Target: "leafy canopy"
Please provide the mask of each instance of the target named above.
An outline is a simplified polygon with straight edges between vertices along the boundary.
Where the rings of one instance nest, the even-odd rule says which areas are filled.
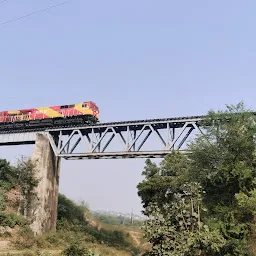
[[[165,232],[171,226],[178,228],[181,223],[170,223],[170,210],[177,205],[177,195],[183,194],[183,184],[199,184],[204,192],[202,199],[202,206],[208,210],[202,213],[202,218],[209,228],[210,235],[219,234],[217,241],[218,255],[222,256],[235,255],[249,255],[250,247],[249,242],[254,235],[256,191],[256,158],[255,150],[256,118],[252,111],[245,109],[243,102],[236,105],[227,106],[226,111],[209,111],[207,117],[201,124],[202,133],[189,146],[190,154],[184,155],[177,152],[173,152],[163,160],[159,166],[147,160],[143,174],[145,178],[138,186],[138,193],[142,200],[144,208],[144,213],[149,217],[149,221],[160,214],[163,218],[158,227],[160,228],[151,233],[157,234]],[[170,251],[167,240],[163,239],[166,251]],[[171,251],[175,251],[184,242],[180,241]],[[149,226],[145,233],[149,234],[149,229],[154,230],[154,225]],[[209,239],[207,243],[212,241],[209,235],[204,236]],[[197,246],[197,241],[193,240],[194,246]],[[194,255],[191,250],[190,254],[183,255]],[[162,247],[162,253],[166,252]],[[152,241],[149,235],[148,240]],[[179,255],[177,250],[175,255]]]

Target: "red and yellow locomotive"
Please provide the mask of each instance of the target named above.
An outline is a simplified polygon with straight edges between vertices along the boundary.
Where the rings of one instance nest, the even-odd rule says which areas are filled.
[[[44,127],[50,127],[74,125],[78,125],[87,123],[90,124],[98,122],[99,116],[99,109],[95,103],[91,101],[75,104],[56,106],[46,107],[27,109],[12,111],[6,111],[0,112],[0,130],[17,129],[24,129]]]

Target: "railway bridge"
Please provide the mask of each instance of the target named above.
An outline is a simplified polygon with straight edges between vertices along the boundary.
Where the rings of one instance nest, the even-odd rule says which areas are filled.
[[[77,126],[61,127],[53,129],[42,128],[31,130],[16,130],[0,131],[0,146],[14,145],[35,144],[31,159],[37,162],[38,175],[41,180],[37,189],[38,201],[34,210],[34,220],[31,226],[35,234],[39,234],[56,228],[58,195],[59,188],[60,162],[61,157],[67,160],[96,159],[113,159],[136,158],[161,158],[167,155],[173,150],[185,151],[187,142],[192,139],[198,132],[202,132],[199,123],[203,120],[204,116],[192,116],[188,117],[183,117],[143,120],[105,123],[100,123],[88,126]]]

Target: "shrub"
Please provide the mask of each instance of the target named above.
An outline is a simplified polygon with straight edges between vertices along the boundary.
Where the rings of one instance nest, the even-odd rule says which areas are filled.
[[[16,225],[23,226],[27,224],[27,222],[23,216],[18,215],[14,213],[10,213],[0,212],[0,226],[7,226],[11,228],[15,227]]]
[[[17,240],[14,240],[13,242],[16,248],[19,249],[31,249],[33,246],[35,242],[35,239],[33,231],[31,230],[29,226],[25,225],[26,226],[21,227],[18,233],[19,237],[18,235]]]
[[[87,233],[94,237],[97,241],[102,242],[111,246],[126,247],[128,247],[130,244],[127,239],[129,237],[129,233],[126,233],[122,231],[114,230],[109,230],[102,228],[100,231],[96,229],[89,227],[86,230]]]
[[[60,194],[59,193],[58,204],[58,221],[61,226],[65,226],[65,224],[82,225],[86,225],[87,223],[85,217],[85,210],[86,212],[85,206],[81,206],[75,203],[71,200],[65,197],[64,195]]]
[[[0,159],[0,187],[6,190],[8,190],[12,188],[17,182],[17,173],[15,168],[11,166],[9,162],[8,161],[4,159]]]
[[[96,254],[90,250],[84,247],[81,247],[77,244],[73,244],[71,245],[65,249],[62,253],[62,255],[67,256],[101,256],[98,254]]]
[[[5,208],[6,204],[5,203],[5,199],[4,195],[2,191],[0,191],[0,211],[3,211]]]

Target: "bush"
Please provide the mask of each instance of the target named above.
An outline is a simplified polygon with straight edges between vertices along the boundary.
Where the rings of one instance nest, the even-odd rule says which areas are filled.
[[[79,247],[79,245],[77,244],[73,244],[71,245],[62,252],[62,255],[67,256],[101,256],[98,254],[96,254],[90,250],[86,249],[88,248],[83,247]]]
[[[9,162],[6,162],[8,161],[4,159],[0,159],[0,187],[6,190],[8,190],[12,188],[17,182],[17,173],[15,168],[11,166]]]
[[[126,247],[127,247],[131,244],[126,240],[128,240],[129,234],[122,231],[114,230],[109,230],[102,228],[99,232],[99,230],[88,227],[86,230],[87,233],[94,237],[97,241],[102,242],[111,246]]]
[[[64,195],[60,194],[59,193],[58,202],[58,224],[62,225],[66,223],[76,225],[85,225],[87,224],[85,216],[85,212],[87,209],[83,206],[78,205],[71,200],[65,197]]]
[[[22,226],[26,225],[27,223],[26,219],[22,216],[18,215],[14,213],[8,213],[0,212],[0,226],[7,226],[11,228],[13,228],[17,225]]]
[[[5,199],[4,195],[2,191],[0,191],[0,211],[3,211],[5,208],[6,204],[5,203]]]
[[[18,233],[19,236],[13,241],[14,244],[16,248],[21,250],[24,249],[31,249],[33,246],[35,242],[35,239],[33,231],[31,230],[29,226],[25,225],[26,226],[21,227]]]
[[[117,248],[122,249],[127,249],[136,254],[140,252],[140,249],[136,247],[132,244],[132,239],[129,233],[123,231],[117,230],[113,230],[105,228],[98,230],[91,227],[85,227],[85,232],[95,238],[95,240],[106,245]]]

